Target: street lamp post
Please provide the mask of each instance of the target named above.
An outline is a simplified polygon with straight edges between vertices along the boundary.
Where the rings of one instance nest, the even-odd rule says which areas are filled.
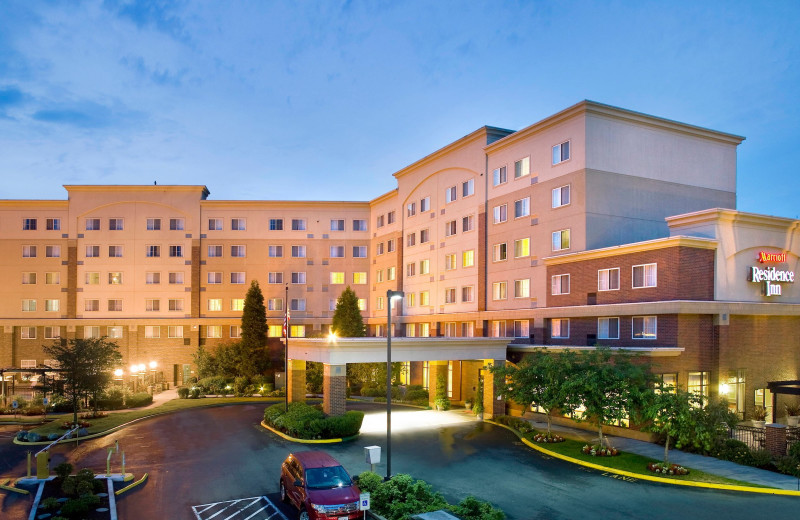
[[[392,373],[391,366],[391,338],[392,334],[391,323],[391,309],[393,300],[401,300],[404,296],[404,291],[399,291],[387,290],[387,376],[386,380],[387,392],[387,465],[386,481],[391,478],[391,377]]]
[[[284,380],[285,408],[285,412],[288,412],[288,394],[289,390],[288,385],[288,350],[289,336],[288,311],[289,301],[288,297],[289,285],[287,282],[285,288],[284,313],[285,311],[283,329],[285,342],[284,361]]]

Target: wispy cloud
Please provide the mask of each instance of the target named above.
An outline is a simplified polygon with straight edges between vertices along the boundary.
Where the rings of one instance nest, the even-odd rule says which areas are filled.
[[[132,21],[139,28],[153,28],[181,41],[188,41],[189,37],[182,21],[175,11],[180,8],[183,2],[156,0],[106,0],[103,5],[121,18]]]
[[[107,128],[129,123],[143,117],[141,113],[121,108],[114,108],[88,101],[69,104],[57,104],[50,107],[37,110],[33,113],[32,118],[37,121],[86,129],[92,129]]]
[[[148,66],[143,57],[139,56],[126,56],[120,59],[120,64],[132,70],[140,76],[160,86],[170,86],[177,87],[181,85],[183,77],[186,73],[185,68],[176,73],[164,68],[156,68]]]

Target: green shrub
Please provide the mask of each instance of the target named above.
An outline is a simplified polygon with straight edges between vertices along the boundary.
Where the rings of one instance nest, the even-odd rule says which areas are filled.
[[[194,399],[195,399],[199,398],[201,393],[201,389],[198,387],[193,387],[190,392],[189,398]]]
[[[28,407],[29,403],[25,397],[17,395],[13,395],[8,399],[9,407],[11,409],[11,403],[16,401],[19,407],[16,409],[17,413],[20,413]]]
[[[149,405],[153,403],[153,396],[146,392],[141,392],[126,396],[125,405],[129,408],[135,408]]]
[[[380,397],[386,395],[385,389],[383,389],[372,387],[362,387],[361,392],[362,397]]]
[[[27,441],[28,432],[23,430],[24,431],[21,431],[17,432],[16,437],[17,440],[22,441]]]
[[[752,465],[753,460],[749,448],[746,443],[735,439],[726,439],[716,445],[711,454],[717,458],[734,462],[745,465]]]
[[[41,436],[38,433],[31,431],[27,433],[27,441],[30,442],[38,442],[41,440]]]
[[[362,492],[367,493],[374,494],[378,488],[383,482],[383,477],[371,471],[365,471],[360,474],[358,480],[357,485]]]
[[[59,479],[63,480],[71,474],[73,470],[73,466],[67,462],[63,462],[55,467],[54,470]]]
[[[113,387],[100,395],[97,401],[97,407],[100,409],[111,410],[115,410],[123,408],[124,392],[119,388]]]
[[[201,387],[204,392],[208,394],[215,394],[213,395],[224,394],[226,391],[226,387],[230,381],[224,377],[220,376],[214,376],[201,379],[197,382],[197,386]]]
[[[249,378],[244,376],[240,376],[235,378],[233,384],[233,388],[235,395],[239,397],[252,395],[252,387]]]
[[[264,422],[294,437],[305,439],[324,438],[336,438],[353,436],[359,432],[364,416],[363,412],[357,411],[349,411],[341,416],[326,417],[318,408],[302,403],[290,403],[288,413],[284,413],[284,404],[275,404],[264,410]]]
[[[85,515],[89,510],[89,505],[86,501],[79,499],[70,499],[63,503],[60,513],[68,518],[76,518]]]
[[[798,464],[800,464],[797,459],[791,456],[786,456],[782,457],[779,457],[775,462],[776,469],[780,472],[785,474],[794,476],[800,478],[800,468],[798,468]]]
[[[424,400],[427,402],[429,398],[429,391],[422,389],[407,390],[404,398],[405,401],[419,401]]]
[[[61,489],[64,495],[71,496],[75,495],[78,481],[76,477],[72,476],[68,476],[63,480],[62,484]]]
[[[386,397],[375,397],[373,401],[375,403],[386,403],[387,401]]]
[[[344,415],[338,416],[332,416],[321,420],[321,432],[323,438],[334,438],[349,437],[358,434],[364,417],[364,413],[359,411],[347,411]]]
[[[315,438],[320,432],[310,425],[313,421],[324,418],[324,414],[319,410],[311,406],[301,402],[289,403],[288,411],[275,419],[274,425],[291,436],[301,438]]]
[[[80,500],[87,504],[89,508],[95,507],[101,503],[101,500],[99,496],[92,494],[88,494],[81,497]]]
[[[794,442],[790,447],[787,454],[797,460],[799,464],[800,462],[800,442]]]
[[[439,492],[433,492],[429,484],[421,480],[414,480],[411,476],[404,474],[398,474],[377,488],[374,494],[375,503],[380,505],[377,512],[389,520],[404,520],[415,514],[434,511],[445,508],[448,504]]]
[[[76,491],[78,495],[82,497],[87,495],[91,495],[93,493],[94,487],[92,482],[84,480],[79,480],[76,486]]]
[[[180,399],[187,399],[191,390],[187,387],[179,387],[177,390],[177,394]]]
[[[767,468],[771,466],[772,462],[772,455],[769,450],[761,448],[763,449],[751,450],[751,465],[760,468]]]
[[[264,421],[270,425],[274,425],[275,419],[284,413],[284,404],[280,403],[271,406],[265,409],[264,416]]]
[[[423,385],[417,385],[407,385],[406,390],[407,392],[412,391],[416,391],[423,390],[427,392]]]
[[[505,515],[503,511],[494,507],[489,503],[478,499],[470,495],[461,501],[458,505],[452,506],[448,508],[463,520],[501,520],[505,519]]]
[[[49,497],[45,499],[43,499],[41,504],[41,508],[46,510],[49,509],[54,509],[58,507],[59,503],[56,497]]]

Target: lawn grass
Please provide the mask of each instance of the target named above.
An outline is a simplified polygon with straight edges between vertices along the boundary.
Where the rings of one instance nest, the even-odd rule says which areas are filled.
[[[152,415],[157,415],[190,409],[212,406],[245,403],[265,403],[282,402],[284,398],[254,397],[222,397],[218,398],[180,399],[173,399],[153,408],[145,408],[109,413],[108,417],[87,420],[91,425],[87,430],[89,434],[100,433],[131,421]],[[65,433],[61,426],[65,420],[72,420],[72,414],[63,414],[51,422],[31,430],[43,436],[53,433]]]

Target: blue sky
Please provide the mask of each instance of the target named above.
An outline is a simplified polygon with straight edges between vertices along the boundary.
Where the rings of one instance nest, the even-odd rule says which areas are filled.
[[[0,4],[0,198],[66,198],[63,184],[206,184],[213,199],[368,200],[396,187],[390,174],[485,124],[519,130],[584,98],[748,137],[739,148],[738,206],[741,210],[790,217],[800,216],[800,2],[649,2],[377,1],[327,2],[229,1],[59,1],[3,0]]]

